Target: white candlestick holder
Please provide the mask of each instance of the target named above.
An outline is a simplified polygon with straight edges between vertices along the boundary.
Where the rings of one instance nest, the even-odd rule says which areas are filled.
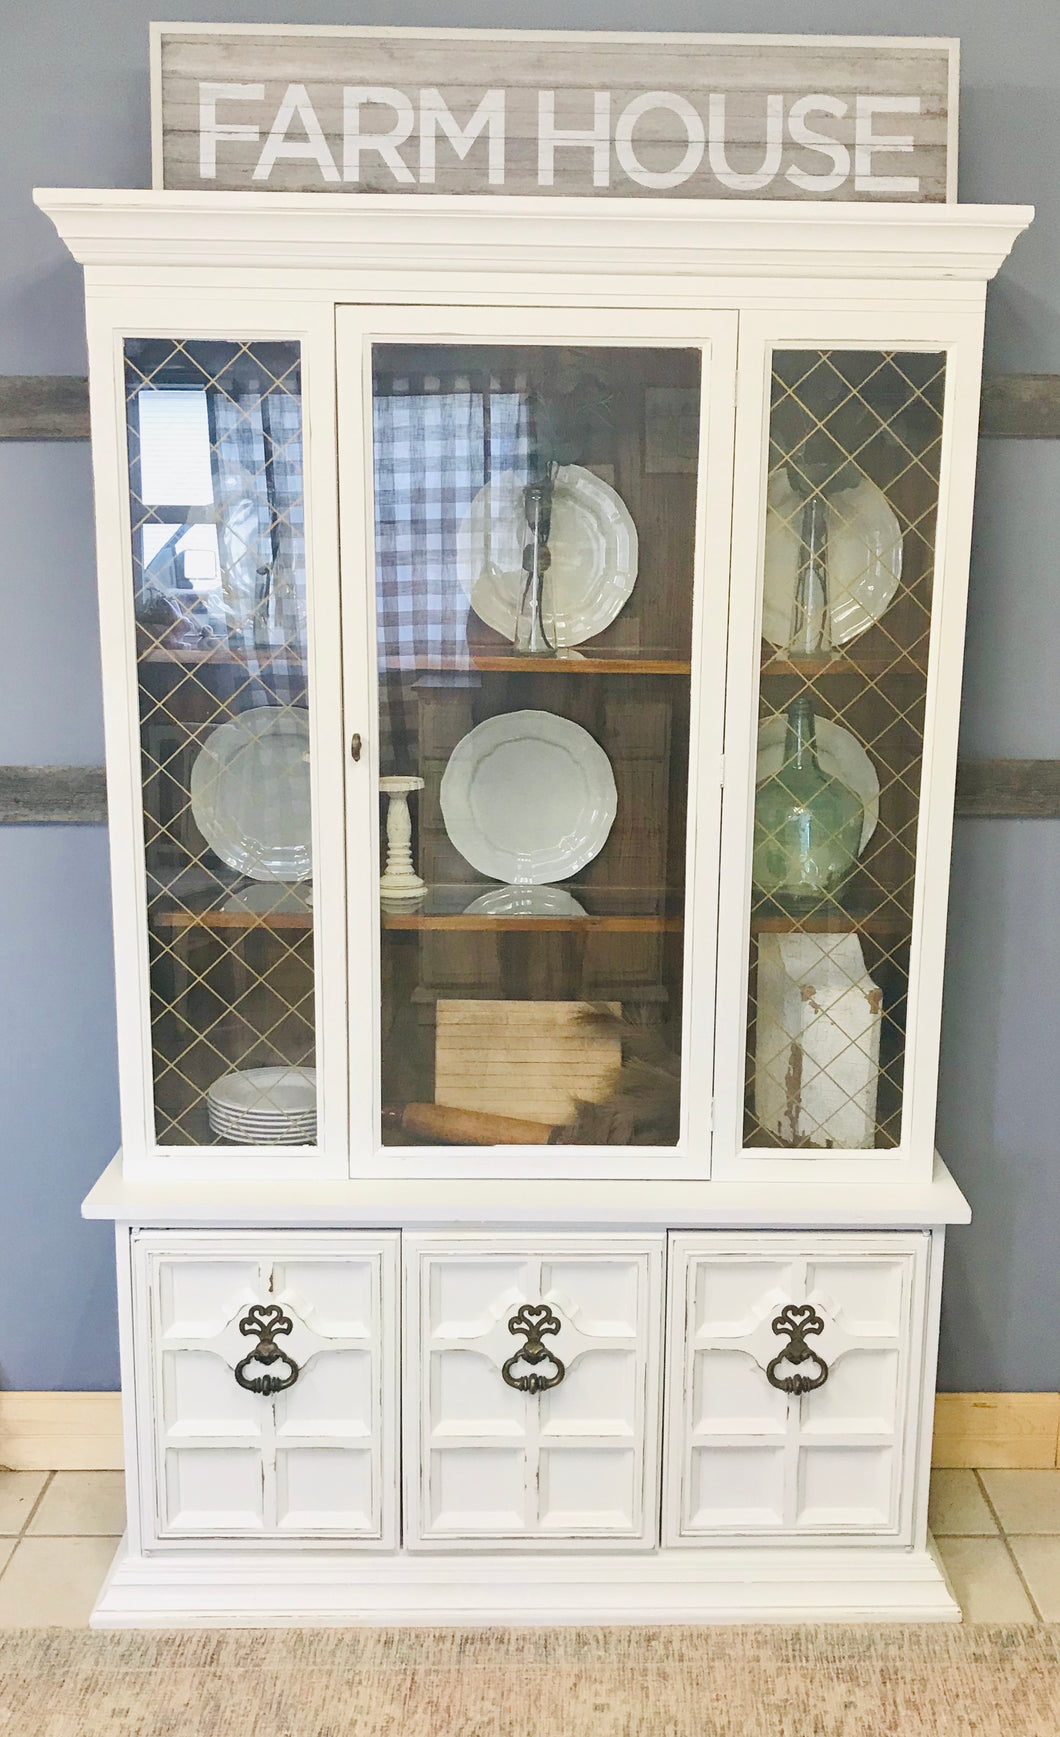
[[[416,776],[389,775],[380,778],[380,789],[389,799],[386,825],[387,851],[386,865],[380,881],[380,894],[387,904],[398,902],[414,903],[422,898],[427,890],[426,884],[415,871],[411,851],[412,828],[407,796],[424,788],[424,780]]]

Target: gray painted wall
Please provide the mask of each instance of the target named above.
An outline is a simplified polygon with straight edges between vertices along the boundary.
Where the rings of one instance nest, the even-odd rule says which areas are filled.
[[[1054,1339],[1060,1296],[1054,1232],[1060,1205],[1058,1036],[1060,822],[961,821],[956,832],[938,1141],[974,1205],[977,1221],[950,1240],[940,1384],[950,1389],[1055,1389],[1060,1383]],[[118,1383],[109,1233],[79,1221],[78,1200],[117,1145],[117,1115],[105,836],[100,829],[0,829],[0,872],[8,892],[0,939],[0,1167],[0,1385],[10,1388],[108,1388]],[[5,173],[0,182],[0,373],[76,373],[85,367],[80,275],[29,198],[33,185],[146,186],[149,176],[147,0],[0,0]],[[1040,215],[991,294],[987,364],[997,370],[1060,371],[1060,214],[1055,169],[1060,130],[1060,41],[1055,0],[937,0],[926,13],[920,0],[802,0],[797,29],[822,33],[954,34],[963,38],[961,198],[1037,203]],[[96,762],[102,752],[87,448],[0,446],[0,608],[7,646],[0,716],[0,762]],[[1054,565],[1060,542],[1060,443],[994,443],[983,445],[962,734],[965,751],[986,756],[1060,756],[1060,709],[1054,657],[1060,608]],[[322,0],[213,0],[213,4],[156,10],[198,20],[489,26],[526,22],[523,8],[424,0],[349,8]],[[653,29],[785,32],[796,20],[782,0],[658,0],[649,17]],[[637,30],[649,22],[639,0],[538,0],[534,26]]]

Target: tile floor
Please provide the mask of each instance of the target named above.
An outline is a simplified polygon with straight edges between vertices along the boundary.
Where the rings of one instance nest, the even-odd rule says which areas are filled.
[[[932,1477],[930,1523],[966,1620],[993,1623],[1060,1621],[1060,1470],[938,1470]],[[0,1626],[84,1626],[124,1526],[122,1473],[116,1472],[1,1472],[0,1477]]]

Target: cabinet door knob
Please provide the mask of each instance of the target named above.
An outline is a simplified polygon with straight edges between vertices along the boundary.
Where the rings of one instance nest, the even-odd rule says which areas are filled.
[[[356,762],[360,761],[362,749],[362,737],[360,733],[356,732],[351,735],[350,747],[351,758]]]
[[[267,1397],[290,1388],[298,1378],[301,1369],[292,1357],[275,1343],[276,1335],[292,1333],[294,1323],[277,1304],[259,1304],[251,1307],[239,1323],[239,1331],[246,1336],[258,1336],[258,1344],[234,1369],[236,1383],[246,1390]],[[253,1364],[264,1366],[263,1372],[252,1376],[247,1373]],[[277,1363],[283,1366],[283,1372],[272,1373],[270,1366]]]
[[[829,1366],[821,1356],[806,1343],[807,1335],[821,1334],[825,1324],[821,1316],[808,1304],[801,1305],[787,1304],[771,1323],[773,1333],[788,1335],[788,1343],[770,1362],[765,1371],[768,1382],[777,1389],[791,1395],[799,1395],[813,1391],[823,1386],[829,1375]],[[793,1373],[781,1377],[777,1372],[782,1363],[796,1366]],[[802,1373],[798,1366],[806,1363],[812,1365],[810,1373]]]
[[[525,1344],[504,1363],[501,1373],[506,1384],[522,1392],[537,1393],[556,1387],[565,1377],[565,1365],[542,1341],[542,1335],[559,1333],[562,1323],[546,1304],[540,1303],[536,1305],[524,1304],[508,1321],[509,1333],[525,1335]],[[551,1364],[551,1372],[539,1371],[534,1367],[518,1375],[514,1373],[516,1365],[522,1363],[535,1366],[543,1362]]]

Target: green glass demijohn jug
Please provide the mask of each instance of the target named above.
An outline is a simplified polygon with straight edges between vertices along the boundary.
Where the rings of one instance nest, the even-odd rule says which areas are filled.
[[[797,912],[834,897],[857,862],[864,819],[864,808],[858,796],[838,778],[822,771],[817,756],[815,715],[808,695],[797,698],[788,710],[783,762],[779,770],[761,783],[756,792],[752,876],[756,891]]]

